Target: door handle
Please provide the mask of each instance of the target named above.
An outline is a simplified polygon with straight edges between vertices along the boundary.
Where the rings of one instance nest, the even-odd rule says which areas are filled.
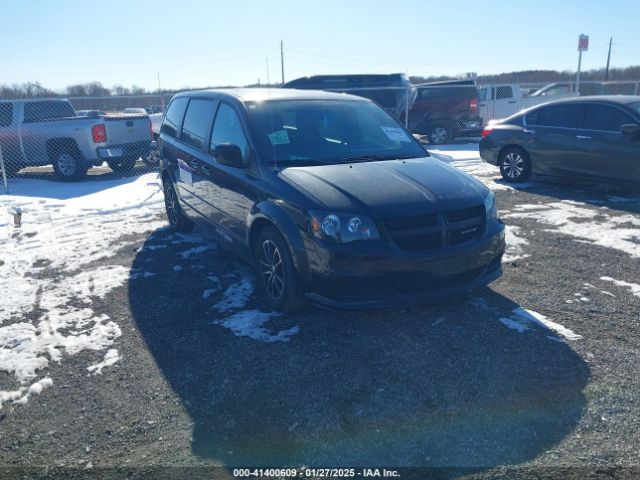
[[[579,139],[586,140],[590,140],[593,138],[589,136],[579,135],[577,135],[576,138]]]
[[[530,135],[531,135],[535,134],[535,130],[524,129],[523,132],[524,133]]]
[[[514,104],[517,102],[514,100],[507,102],[510,104]]]

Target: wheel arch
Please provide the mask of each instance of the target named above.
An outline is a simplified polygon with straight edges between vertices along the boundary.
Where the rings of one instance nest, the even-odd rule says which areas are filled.
[[[247,243],[251,252],[251,257],[254,261],[253,245],[261,230],[269,226],[273,226],[283,237],[288,247],[293,260],[294,265],[301,278],[306,281],[310,280],[310,271],[307,258],[304,240],[297,225],[281,207],[272,202],[264,201],[257,205],[251,215],[247,232]]]
[[[72,150],[74,154],[80,155],[80,151],[78,147],[77,143],[73,138],[65,137],[60,137],[58,138],[48,139],[46,142],[46,150],[49,157],[52,162],[54,159],[54,155],[59,151],[63,149],[68,149]]]
[[[530,160],[531,160],[531,156],[527,150],[521,145],[516,143],[510,143],[500,148],[498,152],[498,162],[500,162],[505,151],[510,148],[515,148],[519,150]]]

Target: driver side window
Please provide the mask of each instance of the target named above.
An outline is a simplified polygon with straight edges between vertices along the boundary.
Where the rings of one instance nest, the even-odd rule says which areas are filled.
[[[244,133],[240,119],[234,109],[226,103],[221,103],[216,116],[210,142],[210,148],[213,149],[216,145],[225,144],[234,144],[239,147],[245,160],[247,159],[248,143]]]

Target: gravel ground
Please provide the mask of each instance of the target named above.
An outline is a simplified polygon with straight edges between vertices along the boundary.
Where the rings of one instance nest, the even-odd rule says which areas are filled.
[[[601,278],[640,284],[640,236],[609,249],[607,236],[595,238],[610,227],[636,229],[640,226],[640,196],[636,193],[535,180],[515,190],[497,181],[494,171],[474,172],[495,191],[502,216],[515,234],[502,279],[472,294],[432,304],[363,312],[334,312],[311,307],[295,315],[265,316],[253,296],[250,269],[228,254],[201,240],[205,248],[187,253],[179,237],[162,228],[118,239],[115,256],[87,264],[85,270],[120,264],[133,272],[128,282],[91,301],[94,312],[108,315],[123,332],[114,342],[121,359],[98,374],[90,375],[84,367],[97,356],[88,350],[48,366],[54,385],[25,404],[5,403],[0,411],[0,478],[233,478],[233,466],[355,467],[436,467],[440,469],[401,471],[402,478],[637,478],[640,473],[640,375],[640,294],[630,286]],[[551,217],[577,206],[592,213],[592,217],[575,215],[569,225]],[[43,282],[71,275],[63,267],[41,271]],[[553,328],[548,330],[519,308],[542,314]],[[16,387],[9,375],[0,371],[0,386]],[[198,232],[189,241],[198,242]]]

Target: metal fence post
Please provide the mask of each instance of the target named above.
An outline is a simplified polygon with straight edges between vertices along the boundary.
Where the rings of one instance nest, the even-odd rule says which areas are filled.
[[[5,192],[8,193],[8,187],[6,173],[3,155],[2,154],[2,149],[0,144],[0,169],[2,174]]]
[[[409,99],[411,91],[411,86],[410,84],[407,88],[405,102],[405,126],[408,130],[409,126],[409,103],[410,103]]]

